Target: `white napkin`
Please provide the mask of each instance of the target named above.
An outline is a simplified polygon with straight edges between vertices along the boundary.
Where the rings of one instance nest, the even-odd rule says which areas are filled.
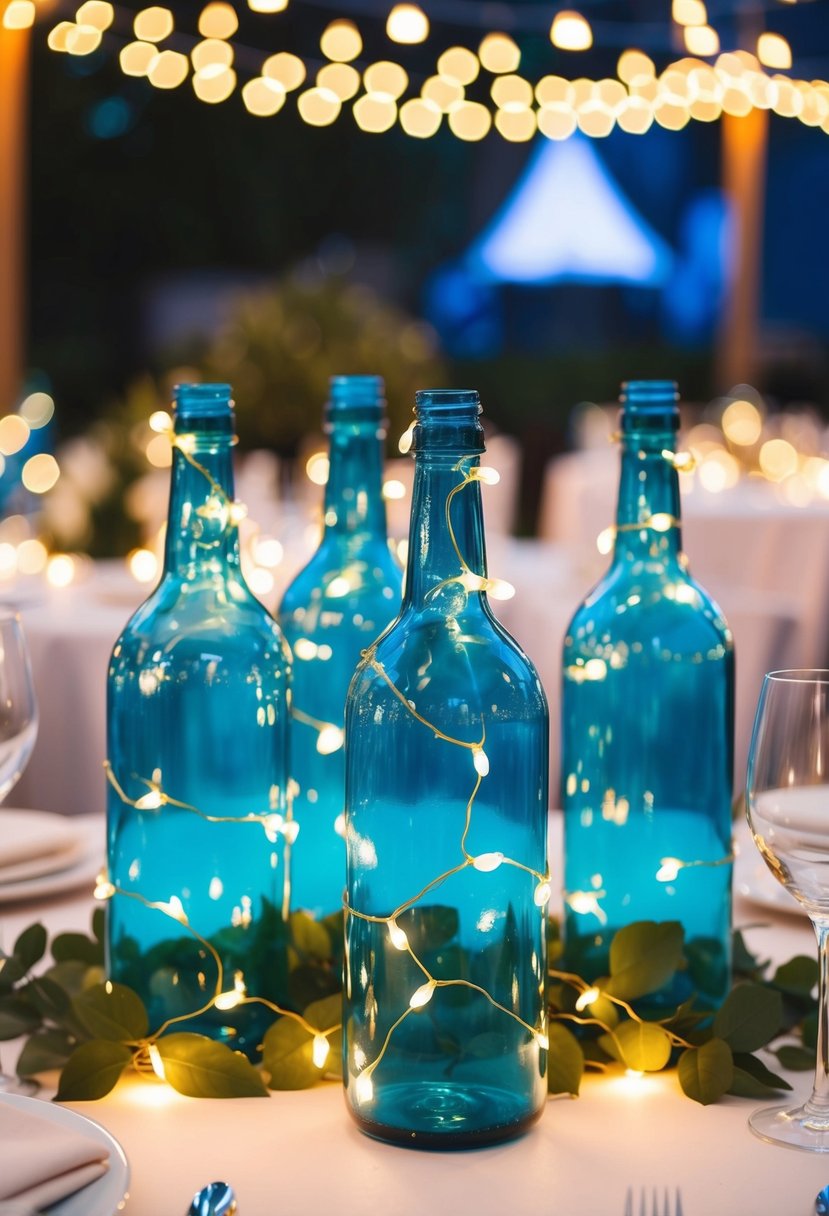
[[[63,1126],[4,1100],[0,1094],[0,1200],[16,1200],[37,1208],[44,1207],[63,1199],[104,1174],[108,1168],[107,1148],[91,1136]]]
[[[78,836],[76,826],[62,816],[46,812],[5,808],[0,826],[0,877],[5,869],[33,859],[50,857],[70,849],[76,844]]]

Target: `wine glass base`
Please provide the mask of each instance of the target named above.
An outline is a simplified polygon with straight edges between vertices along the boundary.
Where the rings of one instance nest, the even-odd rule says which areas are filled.
[[[816,1153],[829,1153],[829,1110],[824,1114],[818,1114],[804,1105],[796,1108],[777,1106],[760,1109],[750,1116],[748,1122],[751,1131],[759,1138],[769,1143]]]
[[[40,1087],[38,1083],[30,1080],[10,1075],[0,1071],[0,1095],[5,1094],[12,1094],[26,1096],[33,1096],[39,1091]]]

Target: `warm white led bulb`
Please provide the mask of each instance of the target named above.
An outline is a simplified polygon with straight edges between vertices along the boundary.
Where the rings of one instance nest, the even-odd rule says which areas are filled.
[[[394,947],[401,951],[405,951],[408,947],[408,938],[405,932],[394,920],[389,920],[388,927],[389,937]]]
[[[326,1036],[322,1034],[318,1034],[314,1036],[312,1054],[313,1062],[316,1067],[321,1069],[325,1064],[329,1055],[330,1049],[330,1045]]]
[[[415,1009],[421,1008],[427,1004],[432,998],[436,985],[435,980],[431,980],[420,986],[412,995],[409,1002],[410,1008]]]
[[[481,872],[491,872],[500,867],[504,860],[504,854],[499,851],[494,851],[480,854],[474,858],[472,863],[474,868]]]
[[[143,810],[152,810],[159,809],[164,803],[164,797],[160,790],[156,789],[152,789],[146,794],[141,796],[135,803],[136,809]]]
[[[656,876],[657,881],[668,883],[674,881],[677,877],[680,870],[683,866],[683,862],[676,858],[672,857],[661,858],[661,864]]]
[[[476,479],[488,485],[496,485],[500,480],[500,473],[494,468],[490,466],[481,466],[471,471]]]
[[[551,885],[549,881],[543,881],[538,884],[534,893],[534,903],[539,907],[543,907],[547,904],[551,897],[552,891]]]
[[[327,724],[319,731],[315,748],[320,755],[328,755],[337,751],[342,748],[344,741],[344,733],[342,729],[332,724]]]
[[[488,775],[490,770],[489,760],[487,755],[482,748],[477,747],[473,749],[473,764],[476,772],[483,777]]]
[[[578,1012],[582,1012],[597,1000],[601,994],[597,987],[591,987],[579,995],[575,1003],[575,1008]]]

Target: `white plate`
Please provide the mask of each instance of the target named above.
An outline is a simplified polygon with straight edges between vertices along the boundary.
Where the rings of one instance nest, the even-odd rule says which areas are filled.
[[[742,897],[753,904],[781,913],[806,916],[806,912],[795,898],[772,875],[756,848],[748,824],[743,818],[734,823],[735,861],[733,875],[733,893]]]
[[[27,862],[34,862],[42,858],[46,864],[52,857],[75,844],[79,837],[78,826],[65,816],[43,811],[0,807],[0,882],[5,867]]]
[[[0,882],[0,905],[45,898],[71,891],[87,885],[91,894],[97,875],[104,867],[105,845],[103,820],[96,817],[90,822],[75,825],[81,842],[82,854],[75,863],[59,871],[9,883]],[[0,830],[2,830],[2,808],[0,808]]]
[[[120,1144],[100,1125],[68,1108],[58,1104],[16,1094],[2,1094],[2,1100],[52,1123],[85,1135],[101,1143],[109,1154],[109,1169],[105,1174],[73,1195],[49,1207],[49,1216],[114,1216],[123,1209],[128,1197],[130,1170],[126,1156]]]

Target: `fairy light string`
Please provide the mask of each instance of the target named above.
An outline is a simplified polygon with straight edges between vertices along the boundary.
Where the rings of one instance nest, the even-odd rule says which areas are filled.
[[[476,992],[497,1010],[520,1025],[535,1042],[545,1050],[549,1045],[546,1029],[546,1011],[542,1008],[540,1024],[534,1026],[497,1000],[485,987],[461,978],[440,979],[435,977],[412,946],[405,931],[398,923],[399,918],[452,877],[470,868],[488,874],[507,864],[527,874],[534,882],[534,903],[543,919],[551,893],[549,869],[542,872],[499,851],[472,854],[466,844],[472,823],[473,808],[483,781],[490,773],[489,757],[484,749],[486,738],[484,715],[480,713],[481,733],[479,740],[464,740],[447,733],[423,715],[396,685],[377,656],[375,644],[363,651],[362,657],[369,668],[381,678],[409,715],[440,741],[471,753],[475,779],[465,806],[463,829],[459,841],[460,862],[432,878],[419,892],[404,900],[387,915],[367,914],[349,904],[347,891],[344,896],[345,916],[386,927],[392,947],[409,957],[422,974],[425,981],[411,993],[408,1005],[391,1024],[375,1057],[367,1062],[360,1047],[355,1052],[355,1062],[359,1069],[355,1083],[356,1098],[362,1102],[369,1102],[373,1095],[372,1075],[381,1063],[397,1030],[412,1014],[425,1007],[439,988],[460,987]],[[466,592],[483,591],[502,580],[491,580],[475,574],[470,568],[459,547],[451,518],[451,506],[456,495],[474,483],[496,484],[498,477],[496,470],[467,466],[468,457],[464,457],[452,470],[461,474],[461,480],[449,491],[445,506],[445,516],[450,542],[459,562],[459,574],[438,583],[428,594],[432,596],[448,584],[460,584]]]

